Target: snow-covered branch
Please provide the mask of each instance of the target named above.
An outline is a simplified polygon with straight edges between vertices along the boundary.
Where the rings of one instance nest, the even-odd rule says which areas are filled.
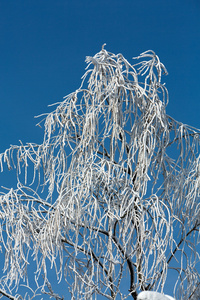
[[[199,204],[200,192],[200,131],[177,121],[165,113],[169,97],[162,76],[168,73],[157,55],[152,51],[148,51],[135,58],[132,66],[121,54],[114,55],[103,48],[95,57],[86,57],[87,67],[80,86],[76,91],[66,96],[62,102],[56,104],[55,109],[44,117],[44,138],[42,144],[13,145],[0,155],[1,172],[7,164],[8,170],[16,170],[16,183],[6,190],[2,190],[0,197],[0,239],[5,256],[4,267],[4,275],[1,280],[2,292],[6,288],[10,291],[18,287],[25,280],[29,287],[29,262],[34,265],[36,286],[42,286],[40,290],[55,298],[61,299],[52,286],[50,280],[51,268],[56,273],[58,282],[67,281],[72,299],[95,299],[96,295],[101,295],[109,299],[125,299],[131,295],[134,300],[142,290],[144,295],[153,295],[151,289],[163,293],[170,274],[175,274],[174,292],[177,300],[185,300],[193,294],[198,285],[200,278],[196,268],[199,262],[199,232],[200,208]],[[126,280],[128,275],[129,284],[126,294],[121,288]],[[43,287],[48,287],[48,293]]]

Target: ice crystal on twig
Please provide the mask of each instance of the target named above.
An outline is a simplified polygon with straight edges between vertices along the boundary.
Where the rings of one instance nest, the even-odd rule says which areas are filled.
[[[30,143],[25,145],[12,146],[0,156],[2,172],[4,163],[17,170],[17,186],[2,193],[0,197],[1,242],[5,252],[4,277],[0,280],[4,289],[18,287],[22,279],[27,278],[30,255],[35,259],[36,282],[41,280],[41,273],[44,279],[44,285],[48,282],[49,294],[55,295],[48,280],[49,271],[47,263],[55,270],[59,282],[64,277],[69,285],[72,299],[95,299],[96,295],[102,295],[109,299],[116,299],[117,295],[124,299],[131,295],[135,300],[139,290],[163,290],[171,269],[175,267],[177,279],[175,290],[178,299],[186,300],[193,292],[200,279],[195,267],[200,258],[195,246],[199,242],[200,208],[199,204],[200,190],[200,176],[199,137],[200,131],[179,122],[166,114],[166,106],[168,102],[168,92],[162,80],[162,75],[167,74],[167,70],[153,51],[146,51],[134,59],[134,65],[130,64],[121,54],[114,55],[103,48],[94,57],[86,56],[87,67],[79,89],[65,97],[63,101],[57,104],[55,110],[45,116],[43,144],[39,145]],[[126,294],[121,289],[128,269],[129,274],[129,290]]]

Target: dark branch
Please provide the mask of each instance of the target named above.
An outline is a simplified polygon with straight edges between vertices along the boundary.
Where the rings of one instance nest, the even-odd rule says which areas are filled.
[[[179,248],[181,244],[185,241],[185,238],[189,236],[192,232],[197,230],[200,225],[200,223],[196,222],[196,223],[192,229],[188,231],[186,235],[182,238],[181,239],[175,248],[167,261],[168,266],[170,262]],[[157,278],[153,283],[152,285],[149,284],[146,288],[146,290],[151,290],[154,285],[155,285],[156,281],[157,280],[159,279],[163,272],[163,270],[161,270],[161,271]]]
[[[0,294],[1,294],[9,299],[13,300],[17,299],[16,298],[3,291],[0,289]],[[23,298],[21,297],[20,297],[21,299]]]
[[[126,259],[127,260],[127,264],[129,269],[130,277],[130,287],[129,291],[130,291],[133,298],[135,300],[137,299],[137,294],[134,287],[134,281],[135,279],[133,265],[131,260],[128,256],[124,251],[120,244],[119,243],[116,237],[116,228],[118,221],[119,220],[117,220],[114,225],[114,233],[112,239],[113,237],[113,240],[117,246],[118,248]]]

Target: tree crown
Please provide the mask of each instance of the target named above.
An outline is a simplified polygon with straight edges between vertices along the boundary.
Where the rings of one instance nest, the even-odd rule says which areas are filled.
[[[93,57],[87,56],[86,61],[88,65],[79,89],[65,97],[63,101],[57,105],[54,111],[46,115],[44,121],[44,139],[41,145],[31,143],[17,146],[13,145],[0,156],[2,172],[5,161],[9,169],[15,167],[17,171],[17,187],[9,189],[0,196],[1,243],[5,253],[4,276],[1,281],[2,287],[1,293],[6,293],[19,286],[20,280],[28,278],[28,266],[31,253],[34,257],[36,269],[36,283],[43,278],[42,291],[47,287],[46,293],[56,298],[49,282],[47,260],[54,267],[59,281],[64,278],[68,283],[72,299],[95,299],[96,295],[101,295],[109,299],[126,299],[129,295],[136,299],[138,291],[153,290],[163,291],[168,277],[172,269],[176,270],[176,282],[174,290],[178,299],[188,299],[194,297],[199,284],[199,274],[196,268],[199,257],[196,248],[199,239],[200,211],[199,201],[200,191],[200,174],[199,137],[200,131],[177,121],[167,114],[168,92],[162,81],[162,75],[167,73],[165,66],[161,63],[159,57],[152,51],[147,51],[135,58],[135,64],[131,65],[122,55],[108,52],[102,46],[102,50]],[[129,289],[125,293],[122,288],[127,269],[129,276]]]

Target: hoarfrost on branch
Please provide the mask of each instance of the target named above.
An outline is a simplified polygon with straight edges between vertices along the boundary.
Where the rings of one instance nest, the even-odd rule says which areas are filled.
[[[63,299],[54,292],[50,280],[51,267],[56,273],[57,281],[67,285],[71,294],[71,299],[95,299],[99,296],[109,299],[126,299],[130,297],[136,300],[139,291],[159,291],[163,293],[167,281],[172,273],[174,277],[174,296],[179,300],[196,299],[200,280],[197,265],[199,261],[199,243],[200,207],[200,158],[199,153],[200,131],[177,121],[167,114],[168,92],[162,81],[162,75],[167,74],[167,70],[153,51],[147,51],[135,58],[132,66],[121,54],[117,55],[107,52],[102,46],[102,50],[93,57],[86,57],[87,67],[80,88],[63,99],[62,103],[57,103],[54,111],[46,115],[44,121],[44,139],[41,145],[31,143],[27,144],[13,145],[0,155],[1,171],[6,163],[9,169],[16,168],[16,186],[2,191],[0,198],[0,238],[2,250],[5,255],[4,262],[4,274],[0,280],[1,288],[0,293],[11,299],[18,297],[17,288],[25,281],[34,298],[36,291],[31,290],[29,283],[29,261],[33,265],[37,290],[57,299]],[[128,278],[129,286],[126,291],[122,287]]]

